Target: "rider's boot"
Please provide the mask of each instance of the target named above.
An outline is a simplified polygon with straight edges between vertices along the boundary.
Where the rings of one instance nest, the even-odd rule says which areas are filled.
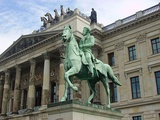
[[[92,77],[94,76],[93,67],[92,63],[89,63],[89,70]]]

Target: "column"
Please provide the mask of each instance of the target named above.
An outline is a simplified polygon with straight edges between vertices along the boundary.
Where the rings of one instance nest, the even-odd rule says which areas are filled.
[[[49,90],[50,76],[50,57],[48,53],[46,53],[42,55],[44,55],[44,66],[43,77],[43,81],[42,96],[42,103],[41,101],[42,107],[45,107],[49,102]]]
[[[9,91],[9,84],[10,72],[11,71],[7,70],[5,72],[5,80],[3,92],[3,96],[2,109],[1,114],[4,114],[2,115],[6,114],[7,110],[8,97]]]
[[[59,102],[63,96],[65,88],[65,84],[64,75],[65,72],[64,67],[64,58],[63,60],[64,54],[64,50],[62,47],[59,51],[60,53],[60,55],[61,59],[60,57],[59,71]]]
[[[21,71],[21,67],[18,65],[16,65],[16,76],[15,81],[14,94],[13,107],[13,113],[17,113],[17,112],[20,108],[19,109],[20,99],[20,81]]]
[[[1,75],[0,80],[0,112],[1,114],[2,104],[2,100],[3,96],[2,98],[3,94],[3,89],[4,81],[4,77],[5,76]]]
[[[20,109],[23,109],[23,105],[24,97],[24,90],[22,90],[21,93],[21,100]]]
[[[35,79],[34,77],[35,75],[35,71],[36,63],[35,59],[31,59],[30,62],[31,65],[30,70],[30,75],[29,84],[28,97],[28,101],[26,102],[28,102],[27,106],[28,104],[27,108],[29,109],[33,109],[33,108],[35,105],[35,87],[34,83]]]

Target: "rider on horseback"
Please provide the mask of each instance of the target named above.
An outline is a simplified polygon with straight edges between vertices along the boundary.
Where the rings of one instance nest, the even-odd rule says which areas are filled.
[[[93,54],[92,53],[91,47],[94,46],[94,42],[95,42],[94,38],[91,34],[90,36],[90,29],[88,27],[84,27],[83,31],[82,35],[83,33],[83,37],[80,42],[80,43],[79,47],[80,45],[80,50],[82,50],[84,54],[89,66],[88,65],[90,73],[93,78],[94,75],[93,68],[93,64],[92,60],[95,59]]]

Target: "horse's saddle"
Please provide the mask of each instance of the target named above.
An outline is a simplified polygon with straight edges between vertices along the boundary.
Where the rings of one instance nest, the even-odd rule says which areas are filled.
[[[88,65],[88,63],[85,56],[83,52],[81,54],[81,60],[84,65]],[[91,57],[93,65],[100,63],[98,62],[100,61],[96,59],[92,53],[91,56]]]

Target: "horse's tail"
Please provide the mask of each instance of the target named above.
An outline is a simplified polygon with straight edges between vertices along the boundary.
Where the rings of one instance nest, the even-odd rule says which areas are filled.
[[[117,85],[121,86],[121,84],[117,78],[114,74],[112,69],[108,64],[104,64],[106,65],[107,73],[107,75],[110,80]]]

